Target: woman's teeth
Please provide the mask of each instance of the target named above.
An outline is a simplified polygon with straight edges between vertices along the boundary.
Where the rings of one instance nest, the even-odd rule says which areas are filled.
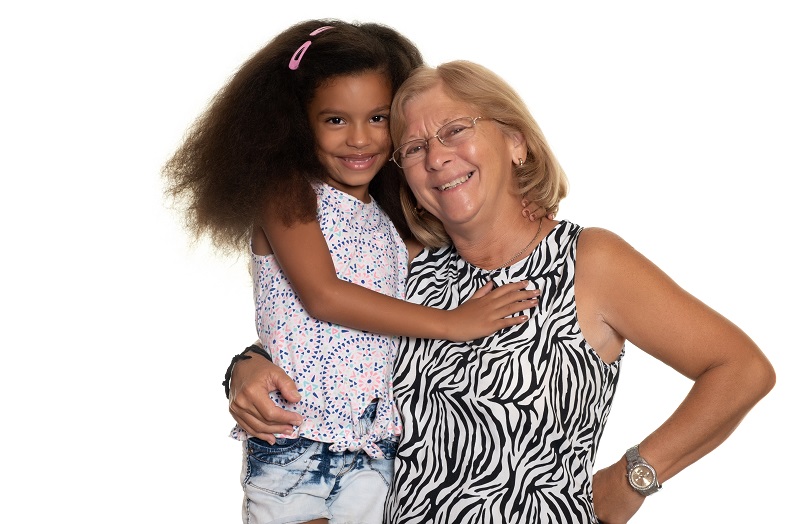
[[[438,186],[438,190],[443,191],[450,189],[459,185],[467,181],[473,176],[474,172],[472,172],[462,177],[454,180],[450,182],[440,186]]]

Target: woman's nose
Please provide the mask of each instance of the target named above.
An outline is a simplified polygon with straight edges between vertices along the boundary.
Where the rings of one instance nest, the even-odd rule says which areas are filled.
[[[439,169],[451,160],[454,153],[453,149],[443,145],[439,140],[435,139],[429,141],[428,147],[426,151],[426,155],[424,160],[426,168],[430,170]]]

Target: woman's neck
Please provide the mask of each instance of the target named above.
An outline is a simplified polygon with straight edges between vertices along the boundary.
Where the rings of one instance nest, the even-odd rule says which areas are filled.
[[[547,230],[544,220],[531,221],[523,216],[519,210],[518,214],[504,213],[497,214],[490,225],[482,228],[476,227],[468,227],[448,232],[459,254],[464,260],[477,267],[490,270],[508,266],[522,259],[532,251]]]

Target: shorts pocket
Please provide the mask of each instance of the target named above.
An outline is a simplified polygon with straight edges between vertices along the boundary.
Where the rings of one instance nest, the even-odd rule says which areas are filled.
[[[389,487],[392,481],[393,473],[395,462],[395,457],[398,444],[398,439],[385,439],[375,443],[383,453],[383,458],[371,459],[369,462],[370,469],[376,472],[380,476],[386,487]]]
[[[247,465],[244,486],[259,489],[280,496],[285,496],[301,483],[307,472],[319,443],[304,438],[292,439],[277,439],[275,446],[259,439],[252,438],[246,441],[246,457]]]
[[[276,444],[272,445],[260,439],[252,437],[247,442],[249,457],[256,461],[283,466],[294,462],[298,460],[312,447],[317,443],[311,440],[303,438],[291,439],[276,439]]]

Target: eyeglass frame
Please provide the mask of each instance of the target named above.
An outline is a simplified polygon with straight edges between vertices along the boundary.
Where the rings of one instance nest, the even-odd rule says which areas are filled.
[[[397,152],[409,144],[420,141],[426,142],[426,154],[429,150],[429,141],[436,137],[442,145],[446,147],[457,147],[455,146],[448,146],[439,135],[444,128],[460,120],[467,119],[472,122],[471,128],[475,128],[477,121],[485,117],[480,116],[474,117],[464,116],[466,117],[459,117],[447,122],[438,128],[434,135],[424,138],[419,138],[407,141],[394,150],[389,160],[394,162],[399,168],[404,169],[404,167],[398,163],[395,158]]]

